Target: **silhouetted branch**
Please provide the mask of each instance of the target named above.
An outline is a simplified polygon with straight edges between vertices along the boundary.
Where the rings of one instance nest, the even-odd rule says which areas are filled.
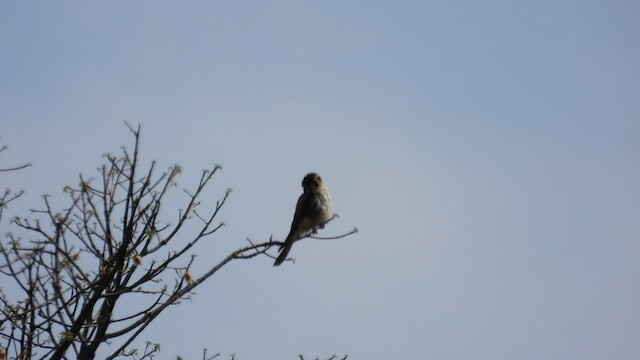
[[[0,219],[2,219],[3,210],[7,207],[8,204],[23,195],[24,191],[22,190],[15,192],[9,189],[5,189],[3,193],[0,196]],[[0,168],[0,173],[21,170],[32,165],[29,163],[27,164],[20,165],[7,168]],[[0,146],[0,152],[2,152],[9,148],[5,145]]]
[[[326,359],[327,360],[346,360],[348,357],[349,356],[345,354],[344,356],[339,358],[337,355],[332,355],[332,356]],[[300,360],[305,360],[304,356],[301,354],[298,355],[299,359]],[[316,360],[320,360],[319,356],[314,359]]]
[[[217,353],[209,357],[208,358],[207,351],[209,350],[205,349],[203,351],[203,355],[202,359],[205,360],[211,360],[215,358],[216,358],[222,354],[218,353]]]
[[[24,164],[7,168],[0,168],[0,172],[6,172],[20,170],[28,167],[32,165],[29,163],[26,164]],[[4,145],[3,145],[1,146],[0,147],[0,152],[2,152],[8,149],[8,146]]]

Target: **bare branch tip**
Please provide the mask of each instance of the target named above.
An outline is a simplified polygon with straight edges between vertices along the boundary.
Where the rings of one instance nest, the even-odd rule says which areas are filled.
[[[138,136],[140,132],[141,126],[141,124],[138,124],[136,129],[134,129],[134,128],[128,121],[124,120],[125,125],[126,125],[129,130],[130,131],[135,135],[133,136]]]

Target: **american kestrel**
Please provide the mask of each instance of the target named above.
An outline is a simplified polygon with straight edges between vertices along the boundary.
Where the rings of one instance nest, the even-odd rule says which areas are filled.
[[[273,266],[279,266],[286,258],[294,242],[319,227],[323,227],[326,222],[330,220],[332,216],[331,203],[331,196],[328,188],[323,182],[321,177],[315,173],[308,173],[302,181],[303,193],[298,199],[295,212],[290,231],[284,243],[280,248],[280,253]]]

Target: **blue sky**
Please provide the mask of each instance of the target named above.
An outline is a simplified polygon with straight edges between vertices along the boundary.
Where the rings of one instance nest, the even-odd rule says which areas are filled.
[[[77,181],[77,173],[94,174],[102,155],[131,142],[123,121],[142,124],[142,156],[166,167],[178,162],[184,169],[181,185],[194,185],[200,170],[219,162],[225,169],[210,191],[212,203],[228,187],[235,189],[222,217],[227,225],[222,233],[196,250],[203,269],[249,238],[257,241],[286,236],[302,177],[311,170],[321,173],[333,193],[335,210],[342,218],[328,226],[324,234],[339,234],[357,226],[361,233],[335,242],[298,242],[291,252],[297,261],[274,269],[267,258],[233,264],[201,287],[191,302],[167,311],[141,339],[162,343],[162,358],[199,358],[202,348],[247,359],[288,359],[346,353],[353,359],[637,359],[640,355],[640,76],[640,5],[633,1],[283,1],[227,1],[1,2],[0,10],[0,136],[11,149],[1,157],[2,163],[33,162],[33,168],[3,177],[8,186],[25,188],[29,193],[10,209],[14,215],[36,206],[45,192],[64,205],[61,187]]]

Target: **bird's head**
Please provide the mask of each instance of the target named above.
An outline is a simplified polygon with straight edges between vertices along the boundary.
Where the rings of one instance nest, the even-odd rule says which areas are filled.
[[[304,190],[304,191],[313,190],[320,188],[323,184],[322,179],[318,174],[314,173],[309,173],[303,178],[302,182],[302,186]]]

